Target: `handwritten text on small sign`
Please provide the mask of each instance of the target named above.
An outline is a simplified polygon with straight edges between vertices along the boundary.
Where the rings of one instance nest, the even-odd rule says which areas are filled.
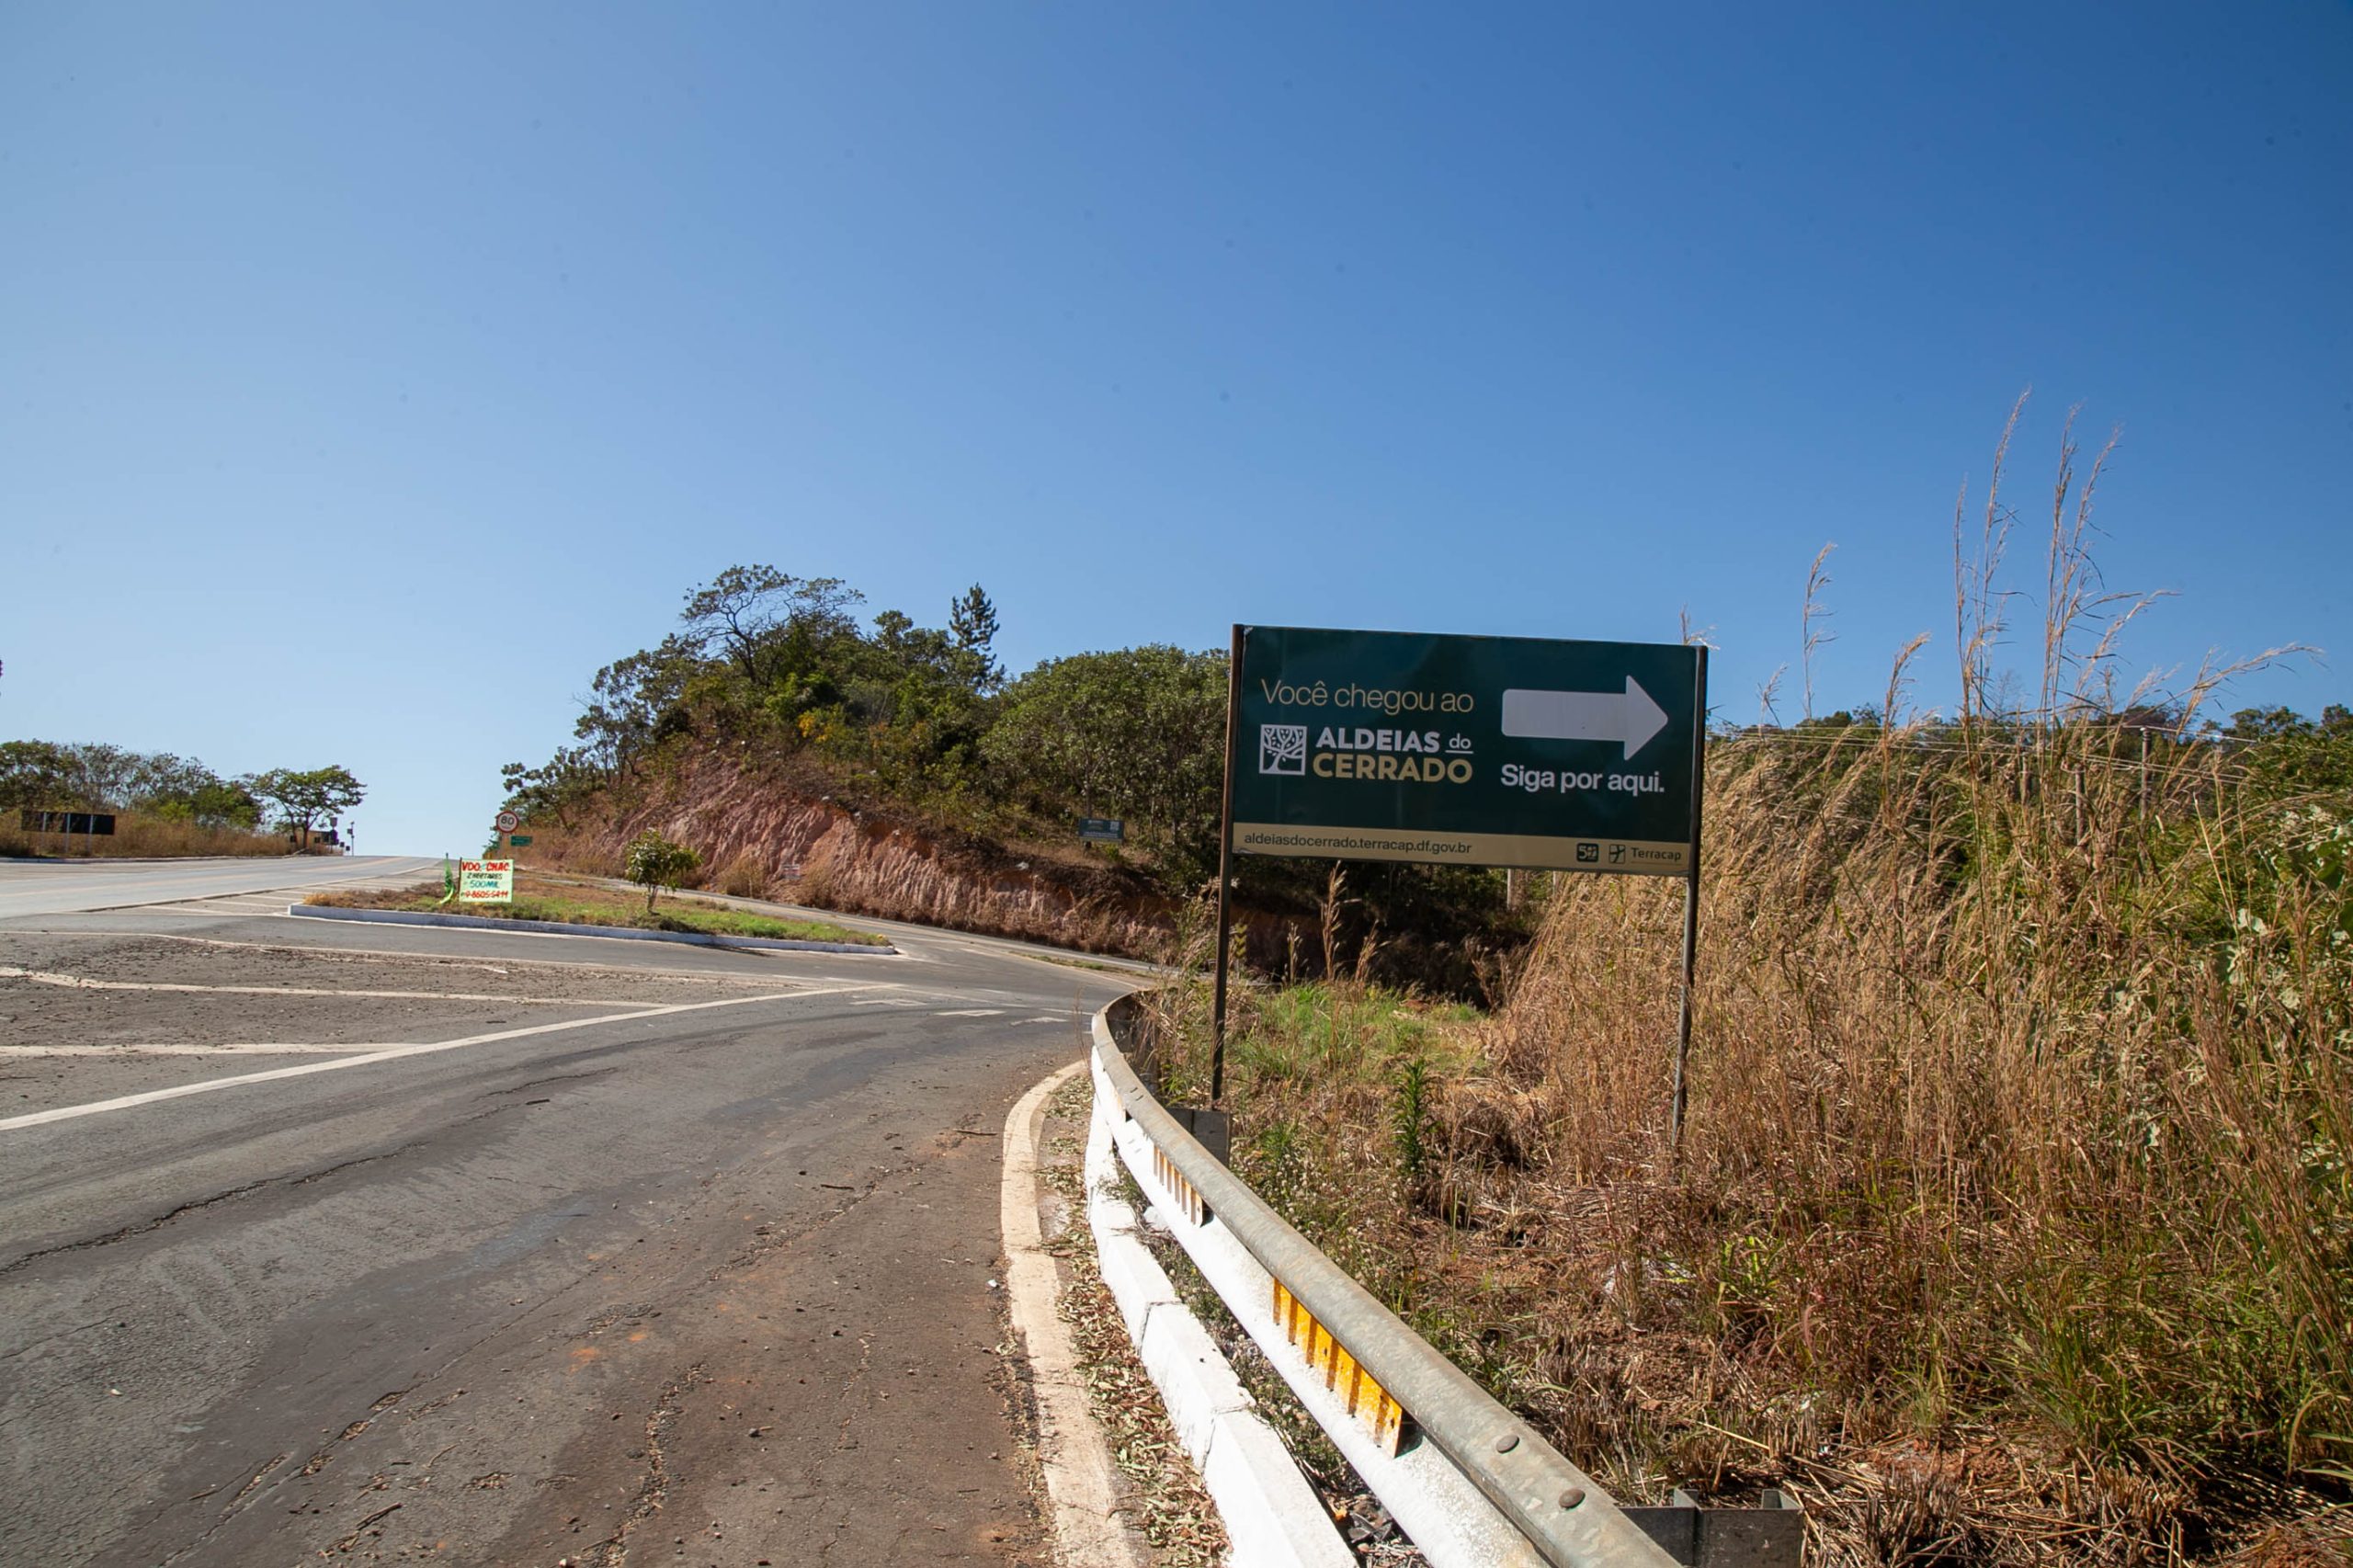
[[[458,899],[460,903],[511,903],[513,899],[514,863],[512,859],[466,859],[460,862]]]

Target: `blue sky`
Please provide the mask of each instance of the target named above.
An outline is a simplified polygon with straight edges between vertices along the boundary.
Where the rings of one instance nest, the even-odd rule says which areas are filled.
[[[2299,641],[2336,651],[2241,680],[2223,705],[2345,701],[2353,409],[2353,9],[2342,4],[2097,8],[1074,6],[8,7],[0,23],[0,733],[194,753],[225,771],[339,761],[370,783],[362,847],[431,852],[478,843],[504,761],[547,755],[600,663],[660,638],[688,589],[735,561],[841,577],[930,623],[975,579],[998,601],[1007,663],[1151,640],[1219,646],[1231,620],[1672,641],[1684,611],[1712,635],[1718,708],[1752,717],[1757,685],[1797,656],[1807,562],[1836,540],[1819,707],[1875,699],[1893,650],[1926,631],[1917,699],[1951,700],[1950,524],[1955,489],[1983,480],[2011,400],[2034,388],[2009,476],[2025,523],[2013,583],[2033,587],[2061,419],[2125,437],[2102,489],[2100,559],[2114,587],[2177,590],[2126,642],[2136,672]]]

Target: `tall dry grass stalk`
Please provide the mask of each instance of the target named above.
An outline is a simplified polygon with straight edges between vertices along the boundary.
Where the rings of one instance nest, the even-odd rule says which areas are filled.
[[[1833,614],[1824,603],[1824,594],[1831,580],[1825,565],[1836,546],[1826,542],[1815,555],[1810,568],[1804,592],[1802,618],[1802,655],[1803,695],[1802,718],[1810,722],[1814,717],[1815,659],[1822,647],[1836,638],[1823,623]]]

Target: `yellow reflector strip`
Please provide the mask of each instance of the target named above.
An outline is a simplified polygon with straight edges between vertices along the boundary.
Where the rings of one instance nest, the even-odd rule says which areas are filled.
[[[1193,1224],[1198,1226],[1206,1222],[1207,1211],[1205,1203],[1199,1193],[1156,1144],[1153,1148],[1153,1162],[1156,1178],[1178,1210]]]
[[[1301,1352],[1313,1372],[1368,1431],[1387,1455],[1395,1456],[1404,1437],[1404,1414],[1401,1406],[1279,1280],[1272,1281],[1272,1316],[1290,1344]]]

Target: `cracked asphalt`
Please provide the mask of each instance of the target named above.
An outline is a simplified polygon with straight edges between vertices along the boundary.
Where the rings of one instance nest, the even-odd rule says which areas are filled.
[[[997,1133],[1015,1097],[1080,1049],[1085,1019],[1126,982],[982,938],[892,927],[902,958],[733,952],[652,944],[312,922],[182,905],[0,920],[0,1562],[247,1564],[434,1561],[462,1563],[1045,1563],[1022,1394],[1001,1315]]]

